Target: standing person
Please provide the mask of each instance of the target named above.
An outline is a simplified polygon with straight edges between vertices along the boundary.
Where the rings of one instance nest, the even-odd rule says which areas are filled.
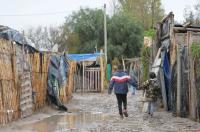
[[[146,101],[148,101],[148,107],[147,112],[152,118],[153,116],[154,106],[157,100],[157,97],[161,97],[159,98],[163,97],[161,95],[161,91],[157,83],[157,81],[156,74],[154,72],[150,72],[149,75],[149,80],[146,81],[143,86],[136,88],[137,90],[141,89],[145,89],[146,91]]]
[[[134,72],[132,71],[130,71],[130,75],[131,79],[135,81],[137,84],[138,82],[138,80]],[[135,87],[131,85],[131,89],[132,95],[135,95]]]
[[[129,75],[128,77],[128,74],[123,71],[123,65],[118,65],[118,72],[114,74],[110,81],[109,85],[108,94],[112,94],[111,93],[113,89],[113,85],[114,87],[114,92],[115,92],[118,103],[118,107],[120,116],[120,118],[123,118],[122,111],[122,101],[123,103],[124,108],[123,111],[123,115],[124,113],[125,117],[128,117],[127,108],[127,97],[128,89],[127,82],[131,85],[135,86],[136,87],[139,85],[133,81]]]

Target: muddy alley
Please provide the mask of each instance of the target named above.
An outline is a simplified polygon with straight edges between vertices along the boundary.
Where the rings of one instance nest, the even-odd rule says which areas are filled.
[[[105,92],[106,93],[77,93],[73,94],[73,99],[68,102],[66,106],[70,109],[68,113],[56,110],[57,109],[47,107],[37,112],[33,115],[29,117],[13,122],[9,123],[5,125],[0,127],[0,132],[55,132],[90,132],[138,132],[175,132],[195,130],[199,130],[200,132],[200,127],[199,123],[190,120],[186,118],[173,117],[170,112],[168,113],[162,109],[155,108],[154,118],[150,118],[147,114],[141,112],[141,99],[142,91],[136,91],[136,95],[131,95],[131,93],[128,93],[128,111],[129,117],[127,118],[120,119],[118,113],[117,101],[114,94],[109,95]]]

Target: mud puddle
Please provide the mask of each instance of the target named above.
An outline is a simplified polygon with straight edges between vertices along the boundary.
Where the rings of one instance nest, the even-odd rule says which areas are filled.
[[[69,112],[61,113],[58,115],[54,115],[50,117],[44,119],[38,122],[30,124],[23,125],[18,127],[14,128],[14,130],[25,130],[41,132],[52,132],[62,130],[66,130],[74,128],[78,128],[79,129],[91,127],[93,122],[106,120],[109,118],[107,117],[102,115],[102,113],[100,112],[90,113],[92,112],[85,112],[81,110],[69,110],[67,111]]]

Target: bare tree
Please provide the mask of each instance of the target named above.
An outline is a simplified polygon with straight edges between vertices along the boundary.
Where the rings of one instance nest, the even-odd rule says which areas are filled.
[[[60,45],[62,41],[61,40],[62,30],[63,29],[58,26],[54,26],[53,25],[49,26],[40,26],[36,27],[28,26],[30,27],[26,28],[25,32],[25,36],[29,39],[30,39],[30,41],[34,43],[36,48],[42,50],[46,50],[51,51],[53,47],[57,44]]]
[[[200,0],[198,0],[196,4],[192,7],[194,7],[194,9],[187,5],[186,6],[184,9],[184,10],[183,14],[184,18],[183,24],[188,23],[190,21],[192,21],[192,25],[199,26],[200,26]]]
[[[119,11],[119,6],[117,2],[117,0],[111,0],[109,4],[109,9],[108,10],[110,15],[112,16],[117,13],[118,9]]]

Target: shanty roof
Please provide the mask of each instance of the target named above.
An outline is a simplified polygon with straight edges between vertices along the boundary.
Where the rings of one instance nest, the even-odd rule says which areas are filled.
[[[0,25],[0,38],[4,38],[2,39],[6,38],[5,39],[17,42],[17,44],[21,44],[22,46],[23,42],[23,37],[22,33],[21,33],[18,31],[13,29],[6,26]],[[35,48],[35,44],[30,41],[27,37],[25,37],[25,41],[24,43],[25,47],[25,51],[28,49],[30,53],[39,52],[40,52],[39,50]]]
[[[70,60],[83,61],[83,57],[84,57],[84,61],[95,61],[98,59],[96,58],[100,56],[100,53],[96,53],[92,54],[93,53],[89,54],[68,54],[68,56]],[[104,56],[104,53],[103,54]]]

